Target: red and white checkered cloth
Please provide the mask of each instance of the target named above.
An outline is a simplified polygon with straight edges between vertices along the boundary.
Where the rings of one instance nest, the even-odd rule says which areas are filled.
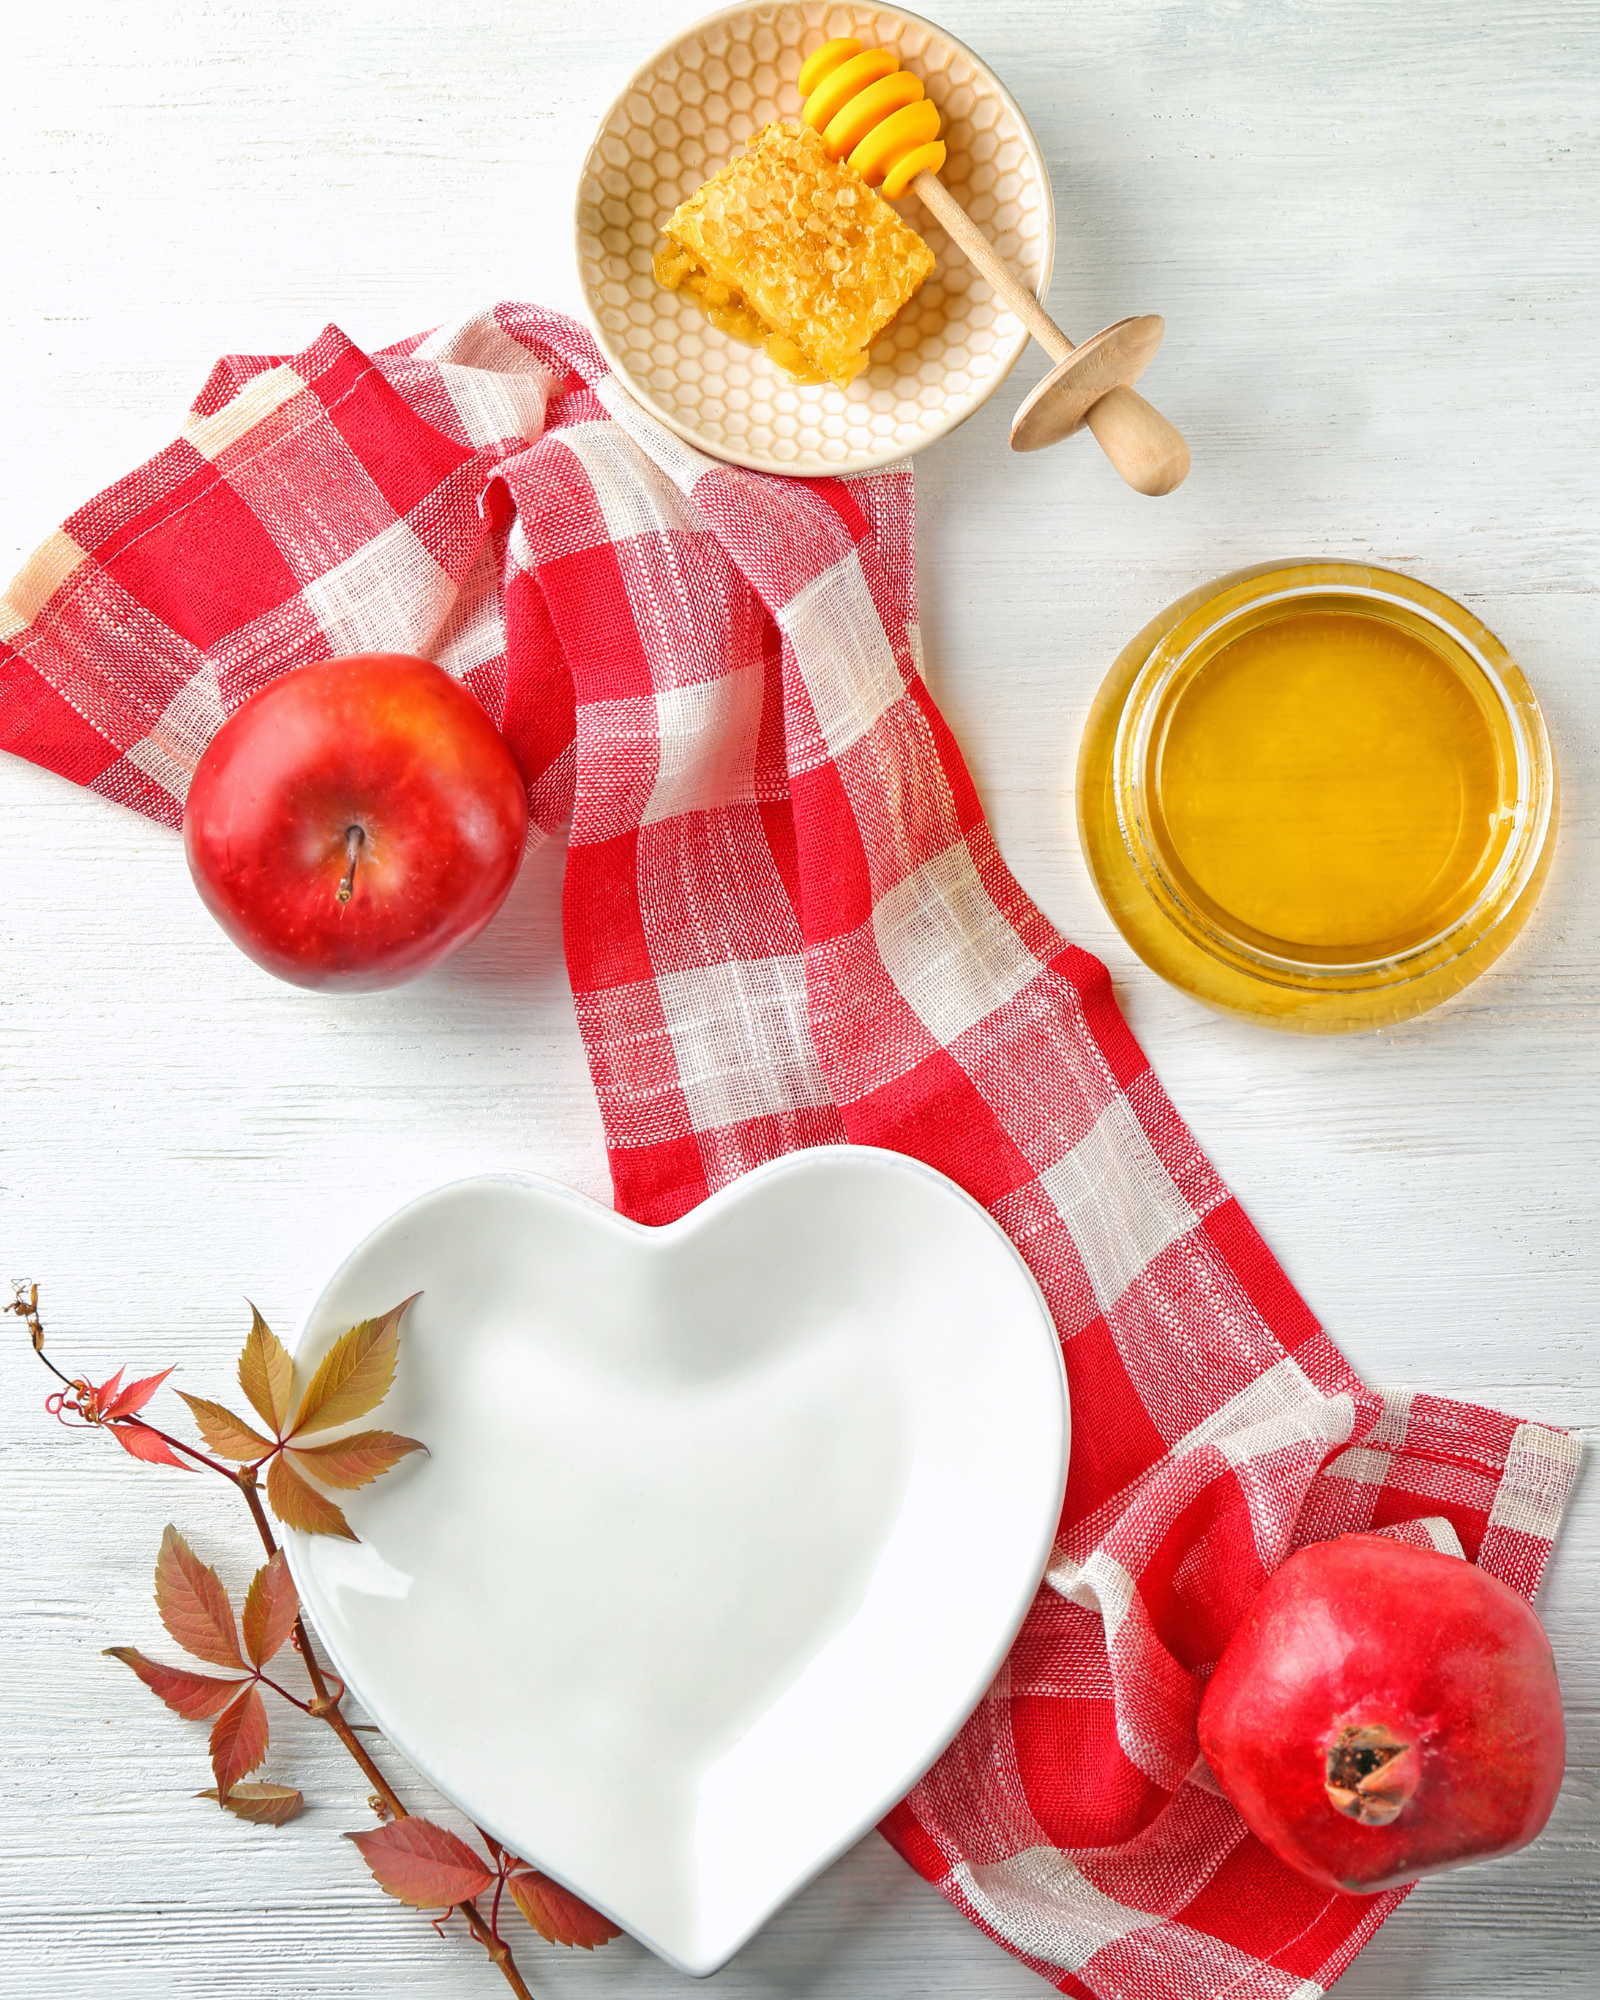
[[[1460,1550],[1528,1595],[1537,1587],[1576,1467],[1575,1440],[1476,1407],[1366,1390],[1324,1335],[1176,1115],[1117,1011],[1103,966],[1063,940],[1019,889],[998,855],[961,756],[919,676],[910,473],[799,482],[756,476],[701,457],[634,407],[574,325],[527,306],[504,307],[368,357],[332,328],[300,356],[225,359],[169,449],[78,511],[36,554],[0,605],[0,744],[176,828],[193,763],[225,715],[276,674],[331,654],[386,648],[428,654],[471,687],[511,740],[545,833],[572,817],[565,891],[565,949],[623,1211],[664,1223],[751,1167],[789,1149],[848,1140],[902,1150],[943,1169],[989,1208],[1036,1273],[1059,1326],[1077,1419],[1066,1508],[1053,1564],[1009,1661],[955,1744],[883,1826],[898,1850],[968,1916],[1065,1992],[1108,2000],[1303,2000],[1327,1988],[1401,1897],[1332,1897],[1287,1871],[1255,1842],[1197,1764],[1194,1716],[1206,1672],[1265,1577],[1300,1542],[1373,1526]]]

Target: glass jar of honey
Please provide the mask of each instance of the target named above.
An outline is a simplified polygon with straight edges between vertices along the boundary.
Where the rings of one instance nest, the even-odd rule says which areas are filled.
[[[1436,590],[1393,572],[1336,562],[1243,570],[1186,595],[1146,627],[1118,658],[1091,710],[1078,761],[1078,819],[1085,855],[1107,910],[1141,959],[1205,1004],[1292,1031],[1333,1032],[1400,1021],[1441,1002],[1485,970],[1523,926],[1548,869],[1557,814],[1557,779],[1545,723],[1527,683],[1501,643],[1468,610]]]

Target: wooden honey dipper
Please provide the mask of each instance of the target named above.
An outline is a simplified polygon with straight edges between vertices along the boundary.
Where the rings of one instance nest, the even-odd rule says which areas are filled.
[[[1010,440],[1014,450],[1029,451],[1056,443],[1087,425],[1123,479],[1141,493],[1158,496],[1174,490],[1189,473],[1190,453],[1180,433],[1132,387],[1157,351],[1164,331],[1162,316],[1151,314],[1120,320],[1077,347],[1049,317],[936,175],[946,160],[939,109],[926,99],[921,81],[899,68],[898,58],[885,49],[866,49],[852,37],[828,40],[807,59],[799,74],[803,122],[818,131],[832,159],[844,159],[890,200],[912,189],[975,268],[1058,364],[1027,397],[1013,421]]]

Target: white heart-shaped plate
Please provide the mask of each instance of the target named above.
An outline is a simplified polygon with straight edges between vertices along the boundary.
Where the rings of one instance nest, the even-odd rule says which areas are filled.
[[[1069,1413],[1058,1340],[1040,1291],[1011,1243],[979,1206],[940,1174],[890,1151],[843,1146],[793,1154],[747,1175],[671,1226],[647,1229],[554,1184],[511,1175],[466,1180],[421,1197],[378,1227],[333,1276],[310,1316],[296,1358],[305,1371],[350,1324],[420,1292],[403,1322],[397,1383],[375,1420],[430,1447],[346,1503],[360,1542],[287,1535],[295,1583],[338,1670],[394,1745],[470,1818],[688,1974],[712,1973],[787,1899],[878,1820],[943,1750],[994,1676],[1028,1608],[1051,1549],[1065,1487]]]

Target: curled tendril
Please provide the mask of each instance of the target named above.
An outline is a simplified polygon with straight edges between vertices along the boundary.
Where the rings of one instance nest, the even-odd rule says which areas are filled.
[[[66,1427],[86,1427],[102,1424],[103,1420],[94,1387],[83,1380],[75,1380],[64,1389],[54,1392],[45,1399],[46,1410]]]

